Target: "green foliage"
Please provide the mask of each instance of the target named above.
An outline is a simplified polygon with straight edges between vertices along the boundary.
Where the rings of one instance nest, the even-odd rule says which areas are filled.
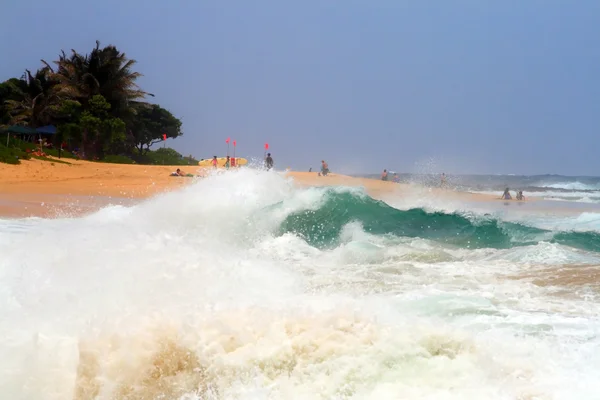
[[[119,155],[107,155],[109,156],[105,156],[102,160],[102,162],[108,163],[125,164],[135,164],[136,162],[130,158],[125,156]]]
[[[182,155],[173,149],[169,148],[161,148],[148,154],[149,158],[151,159],[151,163],[157,165],[184,165],[188,164],[184,162]]]
[[[161,148],[154,151],[147,151],[143,154],[135,153],[133,157],[136,162],[140,164],[161,165],[180,165],[184,166],[189,165],[198,165],[198,160],[189,157],[185,157],[173,149],[169,148]]]
[[[94,95],[90,100],[88,104],[88,109],[81,114],[79,121],[79,127],[84,133],[88,145],[87,150],[97,156],[103,156],[106,151],[110,149],[112,143],[125,140],[125,124],[121,119],[113,117],[109,114],[111,106],[101,95]]]
[[[54,114],[58,104],[61,100],[53,89],[56,83],[55,79],[49,67],[42,67],[33,75],[27,69],[18,84],[14,82],[6,86],[10,97],[3,100],[5,111],[9,117],[10,124],[18,124],[36,127],[46,125],[54,121]]]
[[[8,147],[15,148],[17,148],[23,152],[32,151],[36,149],[36,145],[33,143],[25,141],[22,140],[17,137],[11,136],[8,145]],[[6,145],[6,136],[4,136],[4,140],[1,142]],[[2,136],[4,135],[0,135],[0,139]]]
[[[133,107],[136,101],[143,98],[147,93],[141,90],[136,83],[137,79],[142,76],[139,72],[132,71],[132,67],[136,64],[136,60],[130,60],[114,46],[110,45],[100,49],[100,43],[96,40],[96,46],[88,55],[83,55],[74,51],[69,55],[64,52],[59,56],[59,60],[55,62],[58,67],[57,72],[59,83],[56,88],[60,93],[78,101],[85,106],[94,95],[102,95],[111,106],[112,114],[116,117],[123,118],[134,114]]]
[[[14,153],[13,149],[5,147],[4,145],[0,145],[0,162],[2,163],[13,164],[19,164],[20,162],[18,155]]]
[[[160,143],[163,139],[163,134],[167,134],[167,138],[177,138],[183,134],[181,130],[182,123],[167,110],[155,104],[150,105],[139,105],[136,114],[132,120],[132,138],[136,148],[141,155],[145,154],[153,144]]]
[[[22,80],[16,78],[12,78],[0,84],[0,126],[8,126],[11,120],[11,116],[9,112],[9,108],[5,102],[10,101],[19,100],[25,88],[25,82]]]
[[[26,160],[31,158],[25,151],[18,147],[14,147],[9,144],[8,148],[5,144],[0,144],[0,163],[19,164],[21,159],[25,159]]]
[[[136,152],[131,158],[123,155],[109,155],[104,157],[101,161],[103,162],[123,164],[137,164],[135,163],[154,165],[182,165],[180,166],[198,165],[198,160],[189,157],[185,157],[173,149],[169,148],[161,148],[154,151],[147,151],[143,156]]]
[[[141,74],[133,70],[137,61],[128,59],[125,54],[112,45],[101,47],[98,41],[89,54],[83,54],[73,51],[68,54],[62,51],[53,67],[46,61],[33,75],[28,69],[20,79],[12,78],[0,84],[0,127],[17,124],[35,128],[46,125],[55,125],[58,131],[53,137],[55,148],[64,142],[71,148],[79,148],[86,159],[99,159],[116,154],[125,154],[143,159],[151,146],[161,140],[164,133],[171,139],[182,135],[181,121],[159,105],[142,102],[146,94],[136,83]],[[149,155],[148,162],[155,163],[177,159],[174,156],[160,155]],[[50,155],[51,150],[43,149]]]
[[[69,151],[64,150],[60,150],[60,158],[73,159],[79,159],[74,154]],[[59,158],[59,150],[54,148],[44,148],[44,153],[45,153],[49,156]]]
[[[3,144],[0,144],[0,153],[4,154],[0,158],[0,162],[18,164],[18,160],[23,159],[27,160],[33,158],[28,152],[39,150],[39,146],[33,143],[21,140],[11,136],[10,138],[8,147],[5,145],[7,140],[2,141]],[[54,148],[44,148],[43,150],[46,155],[58,158],[59,156],[59,150]],[[60,158],[73,159],[77,159],[77,157],[68,151],[62,150],[60,153]],[[44,160],[60,163],[69,163],[65,161],[55,160],[44,157],[33,156],[34,158]]]

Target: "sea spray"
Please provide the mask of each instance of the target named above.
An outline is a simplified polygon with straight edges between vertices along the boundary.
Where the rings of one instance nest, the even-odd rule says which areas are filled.
[[[134,207],[111,207],[86,217],[55,220],[0,221],[0,395],[13,399],[131,399],[154,398],[185,399],[314,399],[425,398],[548,399],[593,398],[598,392],[600,364],[595,333],[600,327],[593,287],[584,280],[565,294],[530,277],[538,271],[559,276],[565,263],[587,263],[587,274],[599,260],[595,249],[558,242],[556,233],[524,225],[504,227],[504,221],[465,214],[434,214],[419,210],[400,211],[372,199],[355,189],[297,189],[284,177],[272,172],[237,171],[210,177],[180,191],[156,197]],[[461,234],[480,240],[477,247],[460,240]],[[515,232],[531,233],[536,239],[522,239]],[[595,241],[594,237],[572,237],[572,241]]]

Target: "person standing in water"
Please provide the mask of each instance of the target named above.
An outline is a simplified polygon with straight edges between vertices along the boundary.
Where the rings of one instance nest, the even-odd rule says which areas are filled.
[[[274,164],[273,158],[271,157],[271,153],[267,153],[267,156],[265,160],[265,164],[267,169],[268,170],[272,169]]]
[[[226,160],[224,167],[227,169],[231,168],[230,167],[230,156],[228,156],[227,155]]]
[[[218,167],[218,163],[217,156],[213,156],[212,162],[213,168],[217,169],[216,168]]]
[[[388,174],[387,169],[384,169],[382,174],[381,176],[381,180],[383,181],[387,181],[388,179]]]
[[[321,172],[317,175],[321,176],[321,175],[326,177],[329,172],[328,164],[323,160],[322,159],[322,163]]]

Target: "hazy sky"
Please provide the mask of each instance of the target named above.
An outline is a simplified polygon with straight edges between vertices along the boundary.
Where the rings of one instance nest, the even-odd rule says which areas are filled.
[[[559,0],[445,1],[441,0],[321,1],[174,0],[170,1],[114,0],[93,1],[75,0],[2,0],[0,32],[0,80],[22,75],[24,68],[34,69],[40,66],[39,59],[54,60],[61,49],[89,52],[98,38],[102,45],[113,44],[138,62],[142,88],[157,95],[155,100],[183,120],[184,137],[167,143],[181,152],[203,158],[226,153],[225,137],[238,140],[238,155],[262,157],[264,143],[269,142],[277,167],[300,169],[317,168],[323,157],[335,172],[377,172],[385,168],[402,172],[547,173],[600,175],[600,0]]]

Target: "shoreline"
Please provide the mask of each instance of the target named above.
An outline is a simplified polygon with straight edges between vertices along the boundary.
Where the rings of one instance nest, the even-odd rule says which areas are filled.
[[[0,172],[0,218],[19,218],[32,217],[53,218],[65,216],[79,216],[87,214],[109,205],[132,205],[158,194],[180,189],[195,181],[194,178],[169,176],[179,167],[187,173],[199,174],[203,168],[196,166],[164,166],[98,163],[86,161],[70,160],[66,163],[37,160],[22,160],[20,165],[4,165]],[[319,187],[330,186],[363,187],[368,195],[376,199],[388,202],[400,199],[411,199],[416,200],[428,198],[445,202],[474,203],[496,203],[505,201],[494,195],[454,191],[450,189],[432,188],[409,184],[332,174],[326,177],[318,176],[317,172],[300,172],[288,171],[281,174],[292,179],[298,187]]]

